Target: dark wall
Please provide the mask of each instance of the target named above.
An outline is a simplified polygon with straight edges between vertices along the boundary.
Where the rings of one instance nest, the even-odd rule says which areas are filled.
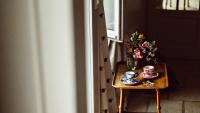
[[[166,58],[175,59],[173,58],[180,59],[192,59],[192,60],[196,59],[200,60],[200,47],[200,18],[199,11],[171,11],[161,10],[155,9],[155,0],[124,0],[124,12],[123,10],[124,16],[123,15],[124,21],[123,20],[124,25],[124,36],[126,36],[131,33],[136,31],[137,30],[147,35],[150,39],[154,39],[158,41],[160,51],[161,51],[162,55],[166,57]]]
[[[159,46],[161,51],[164,56],[168,58],[188,59],[195,60],[193,59],[198,59],[200,60],[200,49],[200,36],[199,31],[200,24],[199,11],[179,11],[161,10],[155,9],[154,5],[152,4],[155,2],[148,2],[148,22],[147,26],[148,32],[148,36],[155,38],[158,42],[159,40]]]
[[[124,20],[123,22],[124,24],[124,35],[128,35],[127,34],[135,32],[137,30],[142,32],[146,32],[146,23],[147,19],[146,14],[146,0],[124,0],[124,18],[123,16]]]

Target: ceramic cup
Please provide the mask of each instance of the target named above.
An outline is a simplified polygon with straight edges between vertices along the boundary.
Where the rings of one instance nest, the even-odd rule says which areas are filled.
[[[136,73],[132,71],[127,71],[125,74],[126,78],[128,79],[132,78],[136,76]]]
[[[144,66],[143,69],[144,74],[151,75],[155,72],[155,70],[154,66],[150,65],[146,65],[148,66]]]

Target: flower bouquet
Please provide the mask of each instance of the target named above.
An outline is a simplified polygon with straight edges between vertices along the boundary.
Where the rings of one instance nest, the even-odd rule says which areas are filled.
[[[148,41],[144,36],[144,35],[136,31],[137,32],[132,33],[128,38],[129,39],[126,39],[124,44],[125,44],[127,55],[127,66],[129,70],[134,70],[140,66],[149,64],[153,65],[157,63],[157,51],[158,49],[156,45],[156,41]]]

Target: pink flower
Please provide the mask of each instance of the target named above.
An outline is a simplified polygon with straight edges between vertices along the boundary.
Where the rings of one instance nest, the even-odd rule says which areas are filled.
[[[133,58],[138,59],[142,59],[143,57],[139,48],[135,48],[137,49],[134,49]]]
[[[142,47],[147,48],[148,48],[152,45],[148,42],[146,40],[142,45]]]

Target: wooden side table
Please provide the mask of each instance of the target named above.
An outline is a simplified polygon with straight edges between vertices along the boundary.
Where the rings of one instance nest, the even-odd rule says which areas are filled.
[[[153,80],[154,82],[154,84],[152,85],[145,85],[141,83],[142,84],[134,85],[126,85],[121,82],[122,77],[123,77],[125,72],[127,71],[126,69],[126,65],[121,63],[122,64],[118,64],[117,69],[116,75],[114,77],[112,82],[112,86],[116,88],[119,88],[120,90],[120,96],[119,109],[119,113],[122,113],[123,111],[123,106],[124,90],[127,89],[152,89],[156,91],[156,97],[157,109],[157,113],[161,113],[160,100],[160,96],[159,89],[163,89],[168,87],[168,78],[166,65],[165,63],[161,63],[156,66],[156,69],[159,73],[159,77]],[[142,72],[142,68],[141,68],[137,70],[139,74],[138,79],[142,79],[141,75],[140,73]]]

